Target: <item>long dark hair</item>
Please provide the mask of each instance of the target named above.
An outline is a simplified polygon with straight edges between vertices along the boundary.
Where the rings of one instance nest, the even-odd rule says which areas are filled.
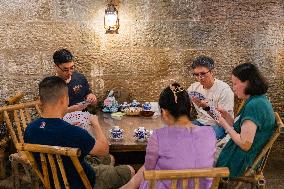
[[[254,65],[250,63],[245,63],[237,66],[233,69],[232,74],[236,77],[243,82],[248,81],[248,85],[245,90],[245,94],[248,95],[254,96],[255,95],[261,95],[266,93],[268,89],[268,83],[266,79],[260,72],[258,68]]]
[[[177,119],[181,116],[182,116],[186,115],[189,119],[190,117],[190,111],[191,107],[190,98],[186,90],[184,90],[178,83],[174,83],[164,89],[161,93],[159,99],[159,104],[160,108],[162,108],[168,110],[171,115],[176,119]]]

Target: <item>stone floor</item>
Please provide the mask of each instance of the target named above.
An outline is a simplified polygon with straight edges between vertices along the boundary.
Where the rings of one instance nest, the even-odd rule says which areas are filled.
[[[267,180],[267,189],[284,189],[284,136],[281,136],[275,143],[270,155],[265,171],[265,176]],[[9,177],[4,180],[0,180],[0,189],[12,189],[12,181],[11,177]],[[30,185],[25,183],[24,183],[21,185],[21,189],[31,189]],[[130,163],[137,167],[142,164],[134,164],[135,162],[131,161],[133,162],[128,162]],[[251,188],[248,186],[244,186],[241,188],[245,189],[246,188]],[[136,160],[140,161],[137,163],[140,163],[141,159],[137,158]],[[123,162],[123,159],[118,160]],[[130,158],[130,159],[134,159],[136,158]],[[140,155],[138,154],[136,153],[136,155]]]

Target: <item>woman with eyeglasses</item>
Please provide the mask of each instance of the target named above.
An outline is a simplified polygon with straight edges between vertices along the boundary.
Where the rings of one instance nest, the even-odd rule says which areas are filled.
[[[227,112],[220,108],[218,109],[221,113],[218,118],[218,122],[227,132],[231,138],[221,152],[216,164],[217,167],[228,167],[230,171],[230,177],[237,177],[243,175],[245,171],[253,162],[255,158],[270,138],[275,129],[275,118],[273,108],[266,95],[268,88],[268,84],[266,80],[262,75],[256,66],[250,63],[245,63],[239,65],[233,69],[232,74],[233,92],[241,99],[246,100],[244,105],[234,119]]]
[[[144,189],[148,188],[148,182],[143,180],[143,170],[169,170],[180,169],[203,168],[208,168],[213,167],[216,140],[213,128],[211,127],[198,127],[191,122],[189,118],[191,105],[189,95],[177,82],[164,89],[160,95],[159,101],[159,105],[161,109],[161,114],[165,127],[155,130],[149,139],[146,150],[145,162],[144,166],[140,169],[130,182],[120,189],[132,189],[140,187],[140,189]],[[203,178],[205,179],[200,179],[200,188],[205,189],[210,188],[212,179]],[[170,188],[170,181],[161,181],[156,184],[158,189]],[[188,189],[193,187],[193,182],[189,181]],[[178,183],[178,188],[181,188],[181,183]]]

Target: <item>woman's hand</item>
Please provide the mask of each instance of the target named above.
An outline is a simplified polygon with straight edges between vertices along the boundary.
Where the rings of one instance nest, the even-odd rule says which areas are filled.
[[[221,111],[218,115],[217,113],[217,117],[216,121],[218,124],[219,125],[223,127],[225,129],[229,126],[231,126],[229,124],[222,115]]]
[[[232,117],[229,112],[221,107],[218,107],[216,108],[217,110],[226,121],[229,125],[233,125],[234,121]]]

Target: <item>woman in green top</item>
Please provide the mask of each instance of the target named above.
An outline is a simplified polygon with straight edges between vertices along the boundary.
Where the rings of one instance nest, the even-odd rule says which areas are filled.
[[[219,123],[227,132],[231,138],[222,151],[217,161],[216,166],[219,167],[228,167],[230,171],[230,177],[237,177],[243,175],[245,171],[253,162],[255,158],[260,152],[271,136],[275,129],[275,118],[272,106],[265,94],[268,88],[268,84],[265,78],[261,74],[255,65],[248,63],[241,64],[234,68],[232,72],[232,77],[233,91],[240,99],[244,99],[245,101],[244,105],[238,114],[234,119],[226,112],[221,109],[217,109],[222,113],[218,118]]]

